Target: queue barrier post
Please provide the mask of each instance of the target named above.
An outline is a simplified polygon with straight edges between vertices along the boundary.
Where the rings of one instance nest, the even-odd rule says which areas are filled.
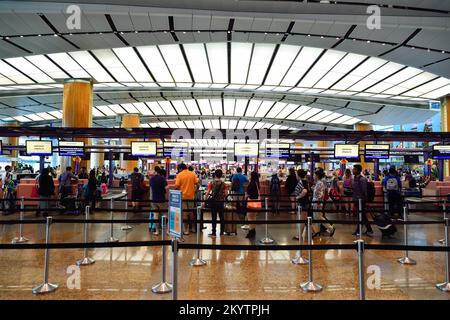
[[[358,274],[359,294],[359,300],[365,300],[365,290],[364,269],[364,240],[356,240],[355,243],[357,244],[358,264]]]
[[[268,225],[266,222],[265,227],[265,237],[259,241],[261,242],[259,243],[266,244],[271,244],[275,241],[273,239],[269,237],[268,230]],[[268,218],[268,199],[269,198],[265,197],[265,219],[267,222]]]
[[[47,247],[45,250],[44,272],[44,279],[43,283],[33,288],[32,291],[33,294],[40,294],[47,293],[55,291],[58,287],[58,285],[57,284],[53,284],[48,282],[49,270],[49,263],[50,257],[49,250]],[[46,220],[46,232],[45,243],[49,245],[50,239],[50,226],[52,222],[52,217],[47,217]]]
[[[124,188],[125,188],[123,192],[125,195],[125,220],[128,220],[128,184],[124,184]],[[127,231],[132,229],[132,226],[125,224],[125,225],[121,227],[122,232],[123,231]]]
[[[196,250],[196,254],[194,257],[190,262],[190,265],[193,266],[202,266],[207,264],[207,262],[201,258],[201,251],[199,248]],[[197,206],[197,229],[196,244],[199,245],[200,241],[201,225],[200,227],[201,211],[201,206]]]
[[[446,273],[445,277],[445,281],[444,283],[436,284],[436,287],[440,290],[444,292],[450,292],[450,267],[449,269],[450,261],[450,252],[446,251],[445,271]],[[449,247],[450,242],[449,227],[449,220],[446,216],[445,221],[445,246]]]
[[[174,300],[178,300],[178,240],[179,239],[175,238],[172,243],[173,243],[172,250],[173,250],[172,269],[172,281],[173,285],[172,298]]]
[[[77,266],[90,265],[96,262],[95,261],[94,259],[89,257],[88,254],[88,247],[84,248],[84,254],[83,259],[78,260],[76,263]],[[89,224],[86,222],[84,225],[84,244],[88,243],[88,230]],[[90,206],[86,206],[85,211],[85,221],[89,220],[90,208]]]
[[[314,284],[312,270],[313,272],[312,259],[312,251],[310,248],[308,251],[308,281],[304,283],[301,284],[300,287],[303,291],[308,292],[318,292],[322,290],[322,286],[316,283],[315,282]],[[312,217],[308,217],[307,220],[308,241],[308,245],[312,245]]]
[[[446,202],[444,199],[443,208],[443,216],[444,222],[447,217],[447,211]],[[442,240],[441,238],[438,242],[444,245],[445,245],[445,243],[446,239],[444,237]],[[448,247],[448,243],[447,241],[447,245]]]
[[[408,207],[406,206],[404,206],[403,214],[404,218],[405,219],[403,219],[405,223],[404,226],[404,245],[407,246],[408,244],[408,227],[406,223],[408,220]],[[407,265],[416,265],[416,261],[413,259],[409,258],[408,254],[408,250],[405,250],[404,252],[405,256],[397,260],[400,264]]]
[[[362,200],[360,197],[358,200],[358,220],[359,226],[358,224],[359,236],[359,240],[362,240],[362,216],[363,212],[362,204]]]
[[[291,261],[293,264],[300,265],[308,264],[308,259],[304,258],[302,255],[302,249],[298,250],[297,254]],[[300,221],[297,225],[298,237],[298,244],[302,246],[302,237],[303,239],[302,232],[301,224]],[[301,220],[302,207],[298,204],[297,207],[297,220]]]
[[[168,293],[172,291],[172,285],[166,282],[166,246],[162,245],[162,281],[152,287],[152,292],[157,294]],[[165,239],[165,231],[164,229],[165,225],[164,220],[165,222],[165,218],[163,214],[161,214],[161,227],[162,241],[166,240]]]
[[[19,225],[19,236],[14,238],[11,242],[12,244],[16,244],[28,242],[29,240],[29,238],[24,237],[23,232],[23,225],[21,222]],[[23,213],[24,205],[24,198],[22,195],[20,205],[20,221],[24,220],[23,219],[24,211]]]
[[[114,224],[112,222],[113,218],[114,220],[113,213],[113,198],[111,198],[110,201],[110,210],[111,208],[110,215],[110,221],[111,219],[110,228],[110,236],[107,240],[106,238],[106,242],[117,242],[120,240],[114,237]]]

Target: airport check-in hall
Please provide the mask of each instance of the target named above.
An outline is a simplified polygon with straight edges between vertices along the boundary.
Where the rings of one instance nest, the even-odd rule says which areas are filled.
[[[0,300],[449,300],[450,122],[450,2],[425,0],[274,1],[88,0],[79,1],[0,1]]]

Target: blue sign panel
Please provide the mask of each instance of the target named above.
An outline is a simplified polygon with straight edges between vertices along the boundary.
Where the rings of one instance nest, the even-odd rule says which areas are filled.
[[[429,101],[429,106],[430,110],[440,111],[441,109],[441,105],[440,101]]]
[[[169,206],[168,210],[169,224],[169,234],[176,238],[182,238],[182,229],[183,231],[182,225],[183,221],[182,216],[182,195],[181,191],[177,190],[170,190],[169,195]]]

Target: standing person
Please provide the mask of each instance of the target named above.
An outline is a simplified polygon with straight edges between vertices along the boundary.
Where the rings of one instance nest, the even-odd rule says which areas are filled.
[[[220,235],[223,235],[225,230],[224,215],[224,201],[227,195],[227,187],[222,180],[223,173],[221,169],[217,169],[215,172],[215,177],[214,181],[209,184],[208,189],[208,198],[210,202],[210,206],[212,218],[212,232],[208,235],[211,237],[216,237],[217,214],[219,215],[221,226]]]
[[[245,196],[244,187],[247,182],[248,184],[248,178],[242,174],[242,168],[237,166],[235,173],[232,178],[231,190],[234,194],[233,199],[236,204],[236,211],[239,216],[245,219],[247,210],[245,204],[243,201]],[[241,228],[243,229],[247,229],[250,227],[244,224]]]
[[[199,182],[197,177],[194,172],[188,170],[186,164],[182,163],[179,166],[180,172],[176,175],[175,188],[182,191],[183,209],[183,220],[188,220],[188,223],[184,223],[184,235],[188,235],[192,232],[196,232],[196,230],[192,229],[192,225],[191,220],[194,219],[194,202],[196,190],[199,186]]]
[[[359,211],[359,199],[363,200],[362,201],[362,223],[366,225],[366,230],[365,234],[369,236],[373,236],[373,231],[371,226],[366,215],[367,188],[368,181],[366,177],[362,175],[362,166],[358,164],[353,166],[353,174],[354,176],[352,186],[353,193],[352,198],[354,210],[359,218],[358,209]],[[359,225],[356,225],[356,231],[352,234],[359,237]]]
[[[97,197],[98,181],[96,175],[95,169],[92,169],[89,173],[86,194],[86,202],[87,204],[91,203],[91,211],[95,210]]]
[[[71,194],[72,193],[72,189],[71,184],[72,180],[78,181],[78,177],[72,173],[72,167],[68,166],[67,168],[66,166],[66,171],[59,176],[58,180],[59,184],[60,204],[60,205],[65,206],[66,202],[65,198]]]
[[[295,189],[298,183],[298,181],[294,167],[289,169],[289,174],[286,181],[285,186],[288,197],[289,196],[291,204],[291,207],[293,211],[292,214],[295,214],[296,204],[296,202]]]
[[[133,209],[136,210],[139,208],[139,201],[141,201],[143,197],[145,191],[144,188],[144,178],[143,174],[139,172],[139,170],[136,166],[133,170],[133,172],[130,176],[130,178],[132,186],[132,197],[131,195],[132,205]]]
[[[149,183],[150,184],[152,200],[151,205],[151,210],[155,213],[154,219],[159,221],[160,217],[164,217],[167,210],[166,189],[168,184],[165,176],[167,172],[163,169],[158,167],[155,169],[156,175],[152,176]],[[159,235],[159,224],[156,222],[155,227],[154,235]]]
[[[325,196],[327,189],[325,178],[325,172],[320,168],[315,171],[314,177],[315,183],[313,194],[313,206],[314,210],[313,215],[315,220],[322,220],[327,221],[325,214],[323,210],[325,203]],[[331,237],[335,234],[335,229],[332,225],[327,222],[323,222],[320,227],[319,231],[315,232],[315,236],[319,234],[322,230],[324,227]]]
[[[382,184],[384,191],[387,195],[388,204],[390,217],[393,218],[394,216],[401,217],[401,212],[402,202],[401,195],[402,183],[398,174],[394,167],[389,168],[389,174],[383,179]]]
[[[259,200],[257,201],[249,201],[247,205],[248,209],[260,209],[261,207],[259,187],[259,176],[257,172],[252,171],[250,177],[250,181],[247,188],[247,194],[246,196],[247,200]],[[249,210],[247,213],[248,220],[250,224],[249,225],[249,231],[246,237],[250,239],[255,238],[256,234],[256,225],[251,223],[251,221],[256,221],[257,212],[255,211]]]
[[[330,198],[332,201],[333,206],[333,210],[337,210],[340,214],[342,207],[342,199],[343,191],[339,183],[338,173],[335,171],[334,173],[333,171],[333,176],[329,193]]]
[[[43,216],[46,217],[48,216],[49,201],[45,200],[52,197],[55,193],[55,188],[53,179],[48,168],[44,168],[38,179],[38,191],[40,199],[39,206],[39,212],[43,212]],[[39,214],[37,211],[37,217]]]
[[[300,169],[297,171],[298,179],[298,183],[296,187],[294,192],[296,197],[297,203],[302,209],[300,217],[300,220],[306,220],[308,214],[310,203],[310,199],[309,197],[310,193],[310,189],[309,182],[307,178],[307,173],[304,169]],[[298,234],[293,237],[298,240]],[[305,231],[301,231],[302,236]]]
[[[343,179],[343,186],[344,202],[345,200],[344,206],[346,213],[346,214],[350,215],[351,211],[351,203],[349,202],[352,197],[353,193],[352,185],[353,183],[353,178],[351,170],[348,167],[345,171]]]
[[[281,193],[280,180],[276,172],[272,174],[272,177],[270,181],[270,190],[272,205],[272,210],[274,213],[279,214],[280,206],[280,199]]]

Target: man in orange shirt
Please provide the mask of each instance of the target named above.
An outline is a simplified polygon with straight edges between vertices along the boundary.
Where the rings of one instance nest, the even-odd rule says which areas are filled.
[[[195,192],[199,186],[199,182],[197,177],[195,173],[188,170],[186,164],[182,163],[179,166],[180,171],[176,177],[175,188],[182,192],[183,206],[183,219],[189,219],[187,220],[195,219],[194,208],[194,204]],[[193,230],[189,230],[190,223],[184,223],[184,235],[189,235],[189,232],[196,232]]]

